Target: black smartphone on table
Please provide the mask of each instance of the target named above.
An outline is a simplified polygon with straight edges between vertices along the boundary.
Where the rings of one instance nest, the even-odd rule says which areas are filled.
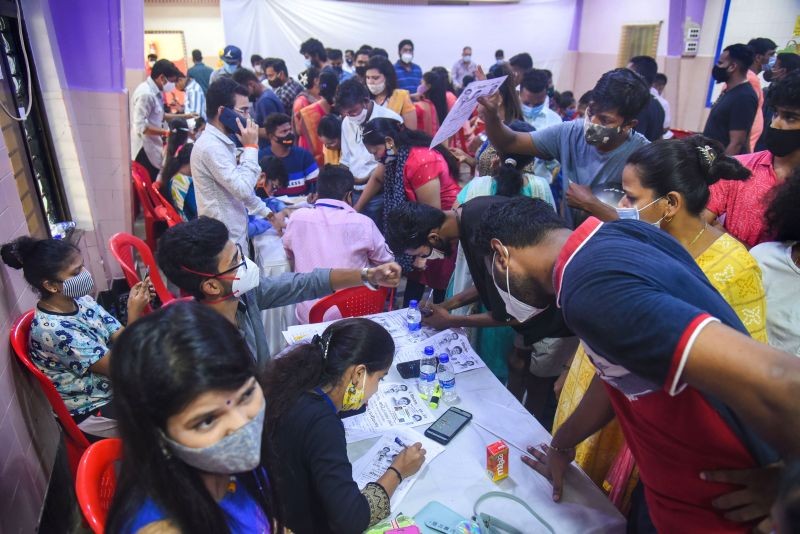
[[[411,361],[399,363],[396,366],[396,367],[400,376],[404,379],[418,378],[420,373],[420,360],[415,360]]]
[[[472,418],[472,414],[456,407],[451,407],[434,422],[424,433],[425,436],[446,446],[453,438]]]

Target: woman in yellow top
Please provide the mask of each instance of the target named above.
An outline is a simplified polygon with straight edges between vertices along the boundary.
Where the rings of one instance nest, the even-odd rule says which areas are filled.
[[[759,266],[745,246],[728,234],[706,224],[700,216],[709,198],[709,186],[721,179],[745,180],[751,173],[735,159],[725,155],[724,148],[719,142],[697,135],[686,139],[660,141],[641,148],[630,156],[622,174],[624,195],[617,210],[619,218],[634,218],[658,226],[679,241],[692,255],[711,283],[730,305],[754,339],[766,342],[766,302]],[[596,483],[607,491],[612,491],[613,481],[606,478],[611,466],[624,443],[623,434],[615,419],[575,448],[575,460]],[[553,430],[554,435],[579,404],[596,372],[581,346],[576,353],[560,395]],[[616,488],[622,496],[616,503],[623,509],[638,478],[635,469],[628,480],[626,489]]]
[[[392,110],[402,117],[405,127],[412,130],[417,130],[417,120],[416,109],[411,100],[409,90],[397,89],[397,76],[394,66],[387,59],[380,56],[375,56],[369,59],[366,74],[366,83],[373,101],[377,104]]]

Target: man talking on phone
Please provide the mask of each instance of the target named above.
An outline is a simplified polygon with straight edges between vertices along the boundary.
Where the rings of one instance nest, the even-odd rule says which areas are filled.
[[[204,134],[195,144],[190,160],[198,210],[198,215],[211,217],[223,222],[227,227],[232,240],[248,251],[247,236],[248,214],[267,219],[274,223],[275,215],[255,193],[255,187],[261,171],[258,161],[258,126],[249,116],[250,106],[248,90],[228,77],[221,77],[210,85],[206,95],[208,123]]]

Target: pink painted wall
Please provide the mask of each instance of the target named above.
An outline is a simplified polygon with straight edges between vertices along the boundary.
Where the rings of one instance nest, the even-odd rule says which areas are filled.
[[[0,533],[32,532],[38,522],[59,439],[59,430],[51,414],[48,403],[36,384],[16,361],[6,337],[14,320],[33,306],[37,298],[23,279],[21,272],[0,264],[0,375]],[[0,136],[0,242],[4,243],[28,232],[15,180],[2,136]]]

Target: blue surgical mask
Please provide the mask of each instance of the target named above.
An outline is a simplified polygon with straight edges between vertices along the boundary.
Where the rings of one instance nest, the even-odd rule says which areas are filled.
[[[521,104],[523,116],[527,119],[531,119],[531,120],[535,118],[543,111],[544,107],[544,103],[537,106],[530,106],[523,104]]]
[[[231,74],[232,74],[238,69],[238,65],[234,64],[224,63],[223,65],[223,69],[226,73]]]
[[[304,62],[304,65],[306,69],[313,67],[313,63],[310,58],[306,58]]]
[[[773,69],[775,64],[777,60],[777,55],[774,55],[770,57],[767,64],[767,68],[771,70],[772,69]]]
[[[640,212],[654,204],[660,200],[665,197],[662,196],[657,198],[649,203],[645,206],[641,208],[631,207],[617,207],[615,208],[617,212],[619,219],[625,219],[640,220]],[[654,223],[648,223],[660,228],[660,224],[664,217],[663,217]]]

